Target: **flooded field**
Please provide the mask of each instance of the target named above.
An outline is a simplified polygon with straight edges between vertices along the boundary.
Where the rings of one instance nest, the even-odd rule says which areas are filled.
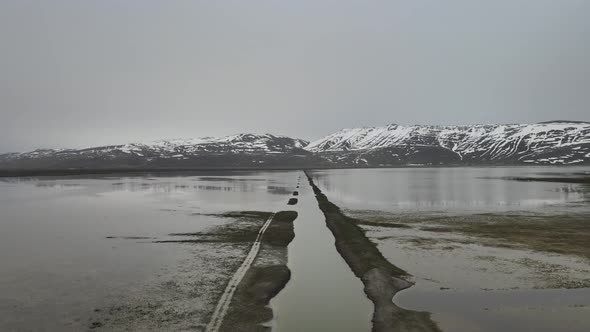
[[[154,174],[20,178],[3,178],[0,187],[0,331],[161,330],[228,331],[386,331],[394,324],[404,330],[441,331],[590,331],[590,193],[586,183],[576,183],[575,178],[589,173],[589,168],[402,168],[396,169],[333,170],[266,172],[198,172],[172,175]],[[376,330],[371,321],[384,324]]]
[[[585,184],[537,181],[513,181],[508,178],[531,177],[574,177],[589,172],[588,168],[423,168],[417,169],[343,170],[317,171],[312,172],[314,180],[332,201],[356,220],[389,261],[408,272],[416,284],[394,296],[394,302],[403,308],[430,312],[442,331],[586,331],[590,329],[590,244],[590,192]]]
[[[236,241],[173,242],[192,237],[168,235],[214,230],[238,223],[239,218],[216,215],[224,212],[249,210],[274,212],[284,207],[296,185],[297,172],[231,172],[217,173],[206,172],[180,176],[68,177],[22,179],[4,178],[0,183],[0,331],[80,331],[90,327],[111,330],[137,329],[142,330],[203,330],[223,288],[245,255],[251,243]],[[258,232],[258,221],[253,218],[254,230]],[[169,243],[155,243],[169,240],[174,241]]]

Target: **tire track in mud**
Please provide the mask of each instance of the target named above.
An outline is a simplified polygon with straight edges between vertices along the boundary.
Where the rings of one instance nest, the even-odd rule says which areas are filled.
[[[244,277],[255,259],[260,249],[262,237],[270,225],[276,213],[273,213],[261,228],[254,243],[245,259],[234,275],[230,280],[217,305],[210,321],[205,330],[208,332],[218,332],[225,316],[237,287]]]
[[[259,269],[254,269],[252,265],[255,261],[261,248],[263,236],[275,218],[281,223],[288,219],[292,223],[297,217],[297,213],[292,211],[283,211],[279,212],[275,212],[268,218],[259,231],[257,236],[248,254],[234,275],[228,283],[205,330],[207,332],[217,332],[227,329],[221,327],[224,326],[224,319],[230,309],[234,295],[240,287],[244,287],[243,282],[246,276],[250,273],[257,273]],[[281,275],[282,266],[266,266],[265,269],[276,270],[280,270],[275,272],[275,277],[279,279],[273,281],[278,284],[274,286],[279,288],[272,290],[272,286],[265,291],[272,292],[281,290],[290,278],[290,272],[286,265],[284,267],[288,275],[284,283],[280,282],[281,277],[276,277]],[[278,239],[278,245],[282,245],[287,246],[294,236],[294,233],[290,235],[286,235],[287,239]],[[290,197],[288,205],[296,205],[298,200]],[[298,179],[297,188],[299,188],[299,177]],[[247,280],[246,284],[253,281]],[[271,281],[266,284],[274,284]],[[279,243],[285,241],[287,243]],[[289,214],[294,213],[294,216]]]

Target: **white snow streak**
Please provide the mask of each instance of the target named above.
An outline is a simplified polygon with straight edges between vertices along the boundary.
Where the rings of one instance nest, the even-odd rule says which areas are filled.
[[[557,148],[565,148],[576,145],[572,148],[575,152],[586,153],[579,145],[590,143],[590,123],[562,122],[551,122],[527,125],[518,124],[512,125],[435,126],[405,126],[391,125],[383,127],[356,128],[346,129],[310,143],[305,149],[312,152],[369,150],[386,147],[405,146],[439,146],[457,153],[463,159],[466,155],[476,153],[481,156],[494,160],[506,158],[515,158],[521,160],[530,160],[531,154],[537,154],[546,151],[550,152]],[[563,154],[563,158],[574,158],[574,156]],[[579,154],[577,159],[572,159],[577,161],[583,155]]]

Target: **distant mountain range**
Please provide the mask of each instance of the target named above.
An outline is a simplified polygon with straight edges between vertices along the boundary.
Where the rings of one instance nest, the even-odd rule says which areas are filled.
[[[580,122],[555,121],[536,124],[444,126],[406,126],[392,125],[381,127],[345,129],[309,144],[305,149],[322,155],[334,162],[351,165],[384,166],[410,164],[481,164],[500,165],[541,164],[558,165],[590,163],[590,123]]]
[[[0,154],[0,169],[26,170],[39,169],[128,169],[175,168],[190,169],[233,168],[291,168],[314,167],[388,167],[410,165],[561,165],[590,164],[590,122],[554,121],[535,124],[443,126],[430,126],[422,125],[410,126],[392,125],[376,127],[345,129],[310,143],[304,140],[268,134],[243,134],[219,138],[208,137],[204,138],[166,140],[149,143],[135,143],[79,149],[46,149],[23,153]]]

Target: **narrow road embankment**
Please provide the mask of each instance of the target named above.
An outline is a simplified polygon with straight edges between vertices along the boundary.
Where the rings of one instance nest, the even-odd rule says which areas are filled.
[[[315,184],[311,176],[306,172],[309,182],[315,194],[320,208],[325,216],[327,226],[334,235],[336,248],[356,276],[361,279],[364,285],[364,290],[367,296],[374,304],[373,327],[373,332],[396,331],[421,331],[425,332],[440,331],[436,324],[431,320],[429,313],[405,310],[395,305],[392,300],[393,296],[398,292],[413,285],[403,278],[409,275],[403,270],[395,266],[385,259],[375,244],[368,239],[361,228],[355,224],[355,220],[345,215],[338,206],[329,201],[327,197]]]

